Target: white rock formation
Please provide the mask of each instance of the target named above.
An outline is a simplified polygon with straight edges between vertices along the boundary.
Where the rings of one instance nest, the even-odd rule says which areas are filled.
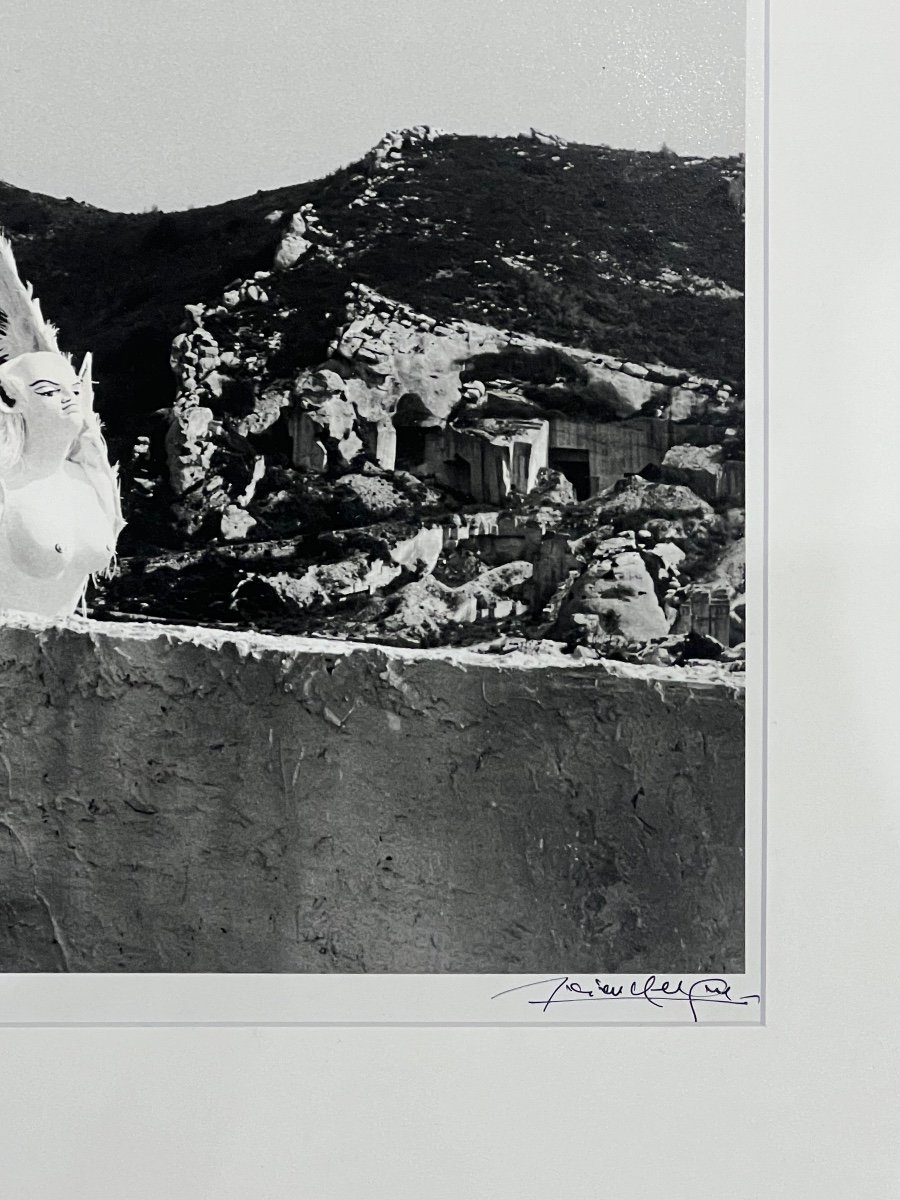
[[[720,480],[723,472],[723,451],[721,445],[698,446],[687,444],[673,446],[664,457],[661,470],[663,480],[668,483],[685,485],[698,495],[709,501],[713,501],[718,497]]]
[[[363,285],[355,284],[348,296],[348,319],[330,348],[332,354],[354,368],[354,374],[346,383],[346,394],[363,418],[374,421],[393,414],[402,395],[416,394],[437,422],[443,421],[461,398],[460,372],[470,358],[481,354],[498,353],[513,347],[526,353],[551,348],[584,371],[590,382],[606,384],[622,416],[639,411],[651,399],[696,407],[699,397],[717,392],[719,381],[700,379],[673,368],[616,360],[611,356],[577,349],[542,339],[465,321],[440,322],[388,298]],[[681,401],[681,392],[688,393],[689,401]]]
[[[642,554],[636,547],[633,534],[606,540],[598,549],[595,557],[585,571],[573,584],[561,608],[558,623],[558,632],[563,636],[581,629],[599,639],[620,637],[629,641],[642,642],[666,636],[669,630],[669,621],[657,598],[652,577]]]
[[[311,248],[312,244],[305,236],[307,229],[307,225],[302,213],[298,212],[293,215],[287,231],[277,249],[274,262],[276,269],[286,269],[294,265]]]
[[[427,125],[418,125],[408,128],[388,131],[365,156],[364,163],[370,175],[390,170],[401,163],[404,149],[409,148],[419,148],[434,142],[438,137],[446,136],[446,131]]]
[[[531,126],[530,131],[530,136],[531,140],[539,144],[564,149],[568,147],[568,142],[558,135],[542,132]]]
[[[315,247],[330,261],[337,261],[338,255],[334,247],[335,235],[323,227],[313,205],[308,202],[294,213],[276,251],[273,268],[280,271],[289,269]]]

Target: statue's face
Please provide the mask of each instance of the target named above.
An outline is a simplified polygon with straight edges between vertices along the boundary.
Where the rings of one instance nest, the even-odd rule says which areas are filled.
[[[83,423],[85,415],[82,394],[82,381],[70,362],[63,356],[52,352],[40,351],[17,356],[0,366],[0,385],[27,422],[30,417],[57,418],[76,427]]]

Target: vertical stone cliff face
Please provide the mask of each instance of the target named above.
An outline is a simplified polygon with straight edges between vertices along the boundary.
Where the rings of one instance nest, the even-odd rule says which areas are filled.
[[[60,627],[21,623],[0,626],[0,966],[7,970],[340,971],[739,970],[743,960],[743,704],[733,675],[689,675],[517,653],[500,657],[459,651],[412,651],[149,626],[128,628],[74,620]]]

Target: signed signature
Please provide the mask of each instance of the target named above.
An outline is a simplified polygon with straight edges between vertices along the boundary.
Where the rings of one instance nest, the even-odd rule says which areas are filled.
[[[609,1001],[642,1001],[660,1009],[670,1002],[679,1002],[686,1005],[695,1024],[699,1022],[699,1013],[705,1005],[727,1005],[745,1008],[760,1004],[761,998],[759,994],[733,995],[731,985],[726,979],[719,977],[705,977],[689,982],[679,979],[660,978],[652,974],[626,983],[609,983],[596,976],[587,983],[566,975],[530,982],[496,993],[491,1000],[516,993],[540,989],[541,999],[531,995],[524,998],[529,1005],[539,1007],[546,1013],[552,1005],[563,1003]]]

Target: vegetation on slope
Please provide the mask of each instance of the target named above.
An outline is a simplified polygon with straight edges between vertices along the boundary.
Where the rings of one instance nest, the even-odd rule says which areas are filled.
[[[586,146],[552,147],[523,138],[446,137],[403,154],[403,171],[390,170],[375,180],[375,198],[353,206],[368,185],[365,164],[356,164],[319,181],[273,190],[210,207],[172,213],[118,214],[0,184],[0,223],[12,237],[23,274],[33,280],[46,312],[60,326],[62,345],[76,353],[94,350],[99,405],[115,442],[128,436],[142,415],[168,405],[174,396],[168,351],[186,304],[219,296],[228,282],[269,268],[286,220],[301,204],[313,202],[323,226],[335,232],[340,261],[332,266],[313,253],[283,280],[302,308],[290,340],[290,366],[312,365],[323,357],[342,292],[354,279],[438,317],[462,317],[644,361],[654,359],[740,384],[743,372],[743,245],[741,218],[728,193],[728,176],[740,168],[737,160],[680,160],[676,156]],[[722,294],[692,286],[696,279],[725,286]],[[660,278],[676,280],[660,291]]]

